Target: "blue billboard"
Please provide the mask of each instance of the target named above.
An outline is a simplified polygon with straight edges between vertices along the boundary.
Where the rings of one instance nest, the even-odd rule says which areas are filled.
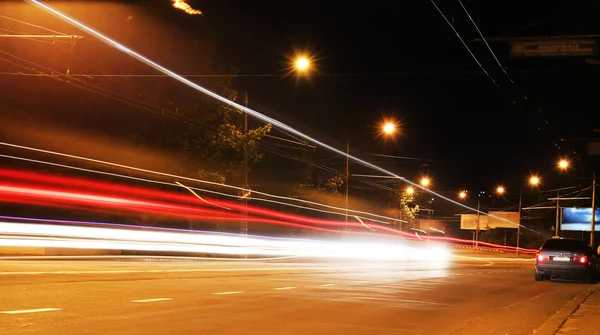
[[[572,207],[568,208],[562,208],[562,219],[561,230],[566,231],[590,231],[591,225],[591,216],[592,212],[591,208],[581,208]],[[595,230],[600,232],[600,209],[595,209]]]

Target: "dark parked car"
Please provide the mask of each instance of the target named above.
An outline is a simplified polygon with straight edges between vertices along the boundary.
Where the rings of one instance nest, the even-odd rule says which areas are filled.
[[[584,240],[563,238],[550,238],[543,244],[535,258],[535,280],[540,281],[547,279],[559,278],[570,279],[581,279],[586,282],[591,283],[595,281],[598,276],[599,271],[598,256],[592,247],[588,246]]]

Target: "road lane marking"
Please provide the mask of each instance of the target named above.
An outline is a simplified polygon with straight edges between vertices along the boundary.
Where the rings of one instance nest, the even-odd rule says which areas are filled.
[[[166,301],[173,300],[173,298],[153,298],[151,299],[133,300],[131,300],[131,302],[142,303],[151,302]]]
[[[334,286],[337,284],[322,284],[319,286],[326,287]]]
[[[297,287],[282,287],[278,288],[275,288],[275,290],[287,290],[294,289]]]
[[[211,294],[218,295],[224,295],[239,294],[243,292],[237,291],[230,291],[228,292],[219,292],[213,293]]]
[[[39,309],[19,310],[5,311],[1,311],[0,314],[17,314],[34,313],[45,312],[54,311],[58,311],[62,309],[56,308],[41,308]]]

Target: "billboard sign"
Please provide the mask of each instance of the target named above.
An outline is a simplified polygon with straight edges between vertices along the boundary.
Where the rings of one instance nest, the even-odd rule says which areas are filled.
[[[588,142],[587,147],[587,152],[589,156],[600,156],[600,142],[596,141],[594,142]]]
[[[511,42],[510,56],[514,58],[523,57],[565,57],[569,56],[588,57],[594,57],[597,53],[597,40],[575,39],[541,39],[529,41],[517,40]]]
[[[591,208],[581,208],[570,207],[562,209],[562,219],[561,230],[566,231],[590,231],[591,225]],[[596,209],[595,214],[595,229],[597,232],[600,228],[600,209]]]
[[[436,233],[445,233],[446,231],[446,224],[444,221],[440,220],[430,219],[431,220],[423,219],[419,219],[415,221],[417,221],[417,225],[419,229],[426,231],[429,233],[431,232]]]
[[[516,229],[520,222],[519,217],[520,217],[518,212],[494,212],[490,211],[488,215],[479,215],[479,230],[485,230],[499,228],[512,228]],[[477,214],[461,214],[461,229],[466,230],[477,230]]]
[[[466,230],[476,230],[477,228],[477,214],[462,214],[460,215],[461,219],[461,229]],[[486,215],[479,215],[479,229],[482,230],[487,230],[488,228],[488,216]]]

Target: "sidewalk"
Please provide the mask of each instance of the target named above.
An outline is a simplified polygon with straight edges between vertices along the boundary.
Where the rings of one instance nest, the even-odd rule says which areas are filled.
[[[557,335],[573,335],[577,334],[588,335],[600,335],[600,288],[596,288],[574,311],[564,322],[555,333]]]

